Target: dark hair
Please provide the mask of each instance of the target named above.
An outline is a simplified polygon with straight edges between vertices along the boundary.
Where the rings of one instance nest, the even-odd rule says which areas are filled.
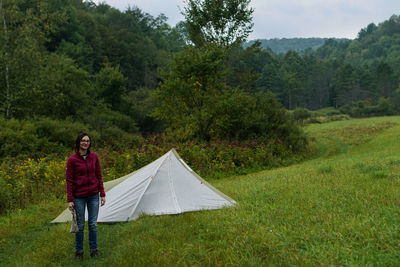
[[[89,138],[89,140],[91,140],[90,136],[86,133],[82,133],[80,134],[79,134],[76,140],[75,145],[75,151],[78,152],[80,148],[80,143],[83,137],[88,136]],[[87,150],[87,152],[90,152],[91,143],[90,141],[89,146]]]

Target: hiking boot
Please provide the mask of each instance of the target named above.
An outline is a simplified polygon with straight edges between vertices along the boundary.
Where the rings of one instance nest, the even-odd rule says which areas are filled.
[[[76,259],[82,260],[83,258],[83,253],[84,255],[83,251],[76,251],[75,256]]]
[[[94,249],[90,251],[90,256],[93,257],[98,256],[98,250],[96,249]]]

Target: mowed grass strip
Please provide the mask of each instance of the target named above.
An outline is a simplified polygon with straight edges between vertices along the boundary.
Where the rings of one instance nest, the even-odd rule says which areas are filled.
[[[285,266],[294,265],[317,266],[399,266],[400,262],[400,182],[399,178],[400,148],[400,117],[383,117],[366,119],[343,121],[311,126],[306,129],[327,150],[320,157],[301,164],[242,176],[210,181],[213,185],[238,202],[237,207],[218,210],[197,212],[171,216],[145,216],[133,222],[108,225],[99,224],[99,246],[101,253],[98,258],[92,259],[87,255],[88,247],[85,239],[85,256],[83,262],[78,262],[73,258],[74,248],[74,235],[69,233],[69,224],[52,225],[47,223],[66,207],[62,200],[53,200],[0,218],[0,261],[3,266],[219,266]]]

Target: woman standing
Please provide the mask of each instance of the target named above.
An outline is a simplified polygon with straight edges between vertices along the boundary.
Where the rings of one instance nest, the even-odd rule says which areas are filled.
[[[75,246],[76,250],[75,257],[79,259],[83,259],[83,247],[85,216],[85,207],[87,207],[88,213],[89,242],[90,250],[90,257],[98,255],[97,244],[97,220],[99,208],[99,193],[102,207],[105,203],[105,194],[103,185],[102,176],[99,160],[96,153],[90,151],[91,142],[88,134],[82,133],[77,137],[75,145],[75,154],[71,155],[68,159],[66,167],[66,180],[68,207],[71,211],[75,210],[77,217],[77,223],[79,231],[75,235]]]

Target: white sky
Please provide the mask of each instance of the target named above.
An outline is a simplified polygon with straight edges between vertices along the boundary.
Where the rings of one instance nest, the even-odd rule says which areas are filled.
[[[378,24],[388,19],[394,14],[400,15],[400,0],[252,0],[250,6],[254,9],[253,18],[254,25],[253,29],[253,33],[249,36],[249,40],[256,39],[287,38],[301,37],[305,38],[310,37],[325,37],[348,38],[352,39],[356,38],[359,31],[370,23]],[[105,2],[109,5],[124,11],[130,6],[132,7],[136,6],[143,11],[155,17],[161,13],[165,14],[168,18],[168,22],[172,27],[184,17],[179,13],[184,6],[184,0],[94,0],[95,3]]]

